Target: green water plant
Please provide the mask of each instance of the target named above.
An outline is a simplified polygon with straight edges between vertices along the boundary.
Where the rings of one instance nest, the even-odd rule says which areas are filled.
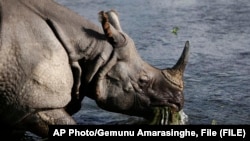
[[[171,33],[174,33],[172,34],[177,35],[179,30],[179,27],[175,26],[174,28],[173,26],[173,30],[172,28]]]

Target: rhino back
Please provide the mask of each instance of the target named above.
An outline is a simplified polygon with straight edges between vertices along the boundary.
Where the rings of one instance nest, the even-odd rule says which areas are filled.
[[[5,6],[1,0],[1,16],[0,61],[0,114],[3,121],[17,121],[22,119],[26,115],[34,110],[45,108],[57,108],[64,107],[70,100],[71,94],[71,90],[73,83],[73,79],[68,56],[65,50],[55,36],[45,21],[40,16],[23,6],[18,2],[11,4],[6,2]],[[1,116],[8,113],[8,117]],[[18,114],[18,117],[14,116]]]

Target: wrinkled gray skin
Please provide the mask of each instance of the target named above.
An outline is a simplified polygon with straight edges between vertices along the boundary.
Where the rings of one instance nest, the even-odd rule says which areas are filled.
[[[80,110],[82,99],[87,96],[95,100],[100,107],[109,111],[117,112],[125,114],[151,118],[154,107],[168,106],[177,111],[181,110],[184,102],[183,91],[183,73],[187,62],[188,44],[187,42],[182,56],[175,66],[172,68],[161,70],[153,67],[142,60],[138,54],[132,39],[122,31],[117,14],[113,11],[99,13],[100,19],[103,29],[69,10],[50,0],[0,0],[0,23],[1,27],[0,46],[0,122],[5,131],[22,128],[30,131],[40,136],[46,137],[48,133],[48,125],[61,124],[76,124],[71,115]]]

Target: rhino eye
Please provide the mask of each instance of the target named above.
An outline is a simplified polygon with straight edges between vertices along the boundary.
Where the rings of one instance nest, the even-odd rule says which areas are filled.
[[[139,80],[139,84],[140,86],[144,86],[148,84],[149,80],[149,77],[145,75],[144,75],[140,77]]]

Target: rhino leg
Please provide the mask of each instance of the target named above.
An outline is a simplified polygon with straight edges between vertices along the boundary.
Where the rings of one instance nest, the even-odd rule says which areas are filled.
[[[71,96],[77,97],[75,98],[79,99],[79,91],[81,83],[81,79],[82,71],[80,66],[78,62],[72,62],[71,65],[73,73],[74,80],[74,84],[72,90],[73,95]]]
[[[39,136],[43,137],[47,137],[48,135],[49,129],[49,125],[75,125],[76,123],[74,119],[63,109],[52,109],[54,110],[50,110],[40,111],[30,115],[23,120],[21,124],[22,125],[24,126],[28,129],[33,133]]]
[[[66,105],[65,110],[71,115],[72,115],[78,111],[80,110],[81,106],[81,102],[83,98],[83,96],[80,96],[79,90],[81,85],[81,82],[82,70],[78,62],[72,62],[71,65],[72,70],[74,79],[74,83],[72,89],[71,100],[67,106]]]

